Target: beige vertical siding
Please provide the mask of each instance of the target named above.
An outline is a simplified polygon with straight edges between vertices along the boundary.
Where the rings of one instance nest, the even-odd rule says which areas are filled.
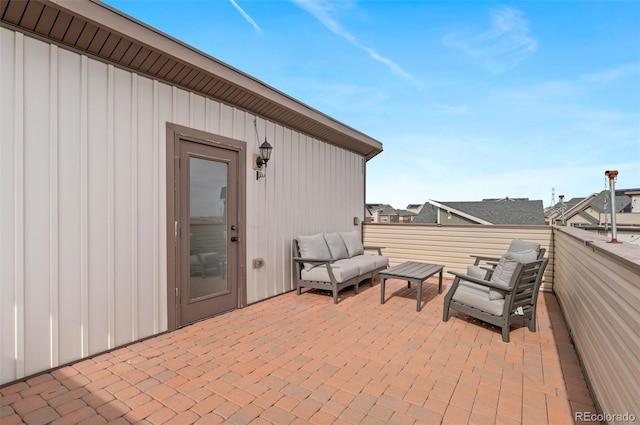
[[[246,142],[247,165],[266,136],[274,148],[265,179],[255,180],[255,171],[248,165],[246,180],[247,220],[245,224],[247,252],[247,298],[249,303],[292,290],[291,241],[295,235],[334,230],[352,230],[355,215],[363,220],[364,188],[364,161],[361,156],[257,117],[258,141],[253,115],[189,92],[110,65],[5,28],[0,28],[1,139],[0,152],[0,293],[1,341],[0,384],[167,330],[166,149],[166,126],[169,122]],[[252,267],[253,258],[265,258],[265,266],[257,270]]]
[[[358,155],[281,127],[268,123],[266,130],[268,140],[274,147],[266,172],[267,177],[256,181],[255,171],[250,170],[247,179],[247,271],[247,293],[249,304],[293,289],[292,240],[296,236],[322,232],[360,230],[353,225],[353,216],[363,220],[364,190],[364,159]],[[248,149],[250,154],[259,152],[252,121],[247,123],[251,148]],[[265,267],[254,269],[252,263],[255,258],[265,258]],[[264,139],[264,121],[258,120],[258,134]]]
[[[574,343],[582,361],[596,399],[603,413],[614,415],[628,413],[635,415],[636,421],[640,418],[640,247],[630,244],[609,244],[609,238],[577,229],[561,227],[554,230],[554,241],[556,256],[554,287]],[[612,417],[606,422],[613,423],[629,423]]]
[[[546,256],[550,259],[546,270],[542,290],[551,290],[554,262],[551,226],[508,226],[462,225],[383,224],[367,223],[364,227],[364,244],[385,247],[383,254],[389,257],[391,266],[407,261],[418,261],[445,265],[445,271],[466,272],[466,267],[475,261],[469,255],[478,255],[500,257],[507,249],[512,240],[517,238],[538,243],[547,250]]]

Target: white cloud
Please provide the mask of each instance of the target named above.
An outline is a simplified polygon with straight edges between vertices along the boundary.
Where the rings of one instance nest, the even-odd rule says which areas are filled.
[[[445,46],[460,50],[472,57],[478,59],[492,74],[501,74],[517,66],[528,57],[537,51],[537,42],[530,34],[529,24],[520,11],[509,7],[502,7],[492,11],[491,24],[487,30],[467,30],[450,33],[443,37],[443,42]]]
[[[231,4],[238,10],[248,23],[252,25],[257,32],[261,32],[262,30],[261,29],[253,19],[240,7],[235,0],[230,0]]]
[[[587,82],[606,83],[625,78],[635,75],[640,73],[640,64],[625,64],[627,65],[622,65],[599,72],[590,74],[583,76],[583,80]]]
[[[294,3],[311,14],[323,24],[328,29],[335,34],[345,39],[352,45],[368,54],[370,58],[385,65],[390,69],[392,73],[401,77],[417,87],[421,87],[424,85],[420,81],[392,60],[382,55],[372,48],[365,45],[361,44],[357,38],[343,27],[332,15],[335,10],[336,2],[321,0],[290,0]]]

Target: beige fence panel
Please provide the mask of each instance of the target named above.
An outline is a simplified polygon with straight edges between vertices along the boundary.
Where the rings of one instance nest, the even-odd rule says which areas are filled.
[[[507,249],[512,240],[517,238],[538,243],[547,250],[546,255],[550,261],[545,273],[542,290],[552,290],[553,262],[552,228],[547,226],[504,226],[468,225],[391,224],[367,223],[363,226],[364,245],[384,246],[383,254],[389,257],[391,267],[406,261],[418,261],[445,265],[445,271],[465,272],[467,266],[474,262],[470,255],[501,256]]]
[[[630,244],[610,244],[607,237],[568,227],[554,230],[556,258],[554,287],[573,340],[584,367],[594,395],[603,413],[611,415],[605,422],[612,423],[629,423],[617,415],[630,414],[640,419],[640,332],[640,247]]]

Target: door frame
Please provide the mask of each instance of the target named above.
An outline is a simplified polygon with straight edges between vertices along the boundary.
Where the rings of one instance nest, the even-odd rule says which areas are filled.
[[[179,207],[178,188],[180,141],[182,140],[233,151],[238,153],[238,238],[238,294],[237,307],[241,308],[247,305],[246,281],[246,142],[166,122],[166,172],[167,256],[167,331],[176,330],[180,324],[179,280],[180,266],[178,227]]]

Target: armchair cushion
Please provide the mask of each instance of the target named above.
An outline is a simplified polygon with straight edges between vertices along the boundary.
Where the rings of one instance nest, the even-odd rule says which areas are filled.
[[[488,297],[488,288],[471,282],[461,281],[452,299],[464,304],[473,306],[482,311],[498,316],[502,314],[505,302],[504,298],[500,299],[492,300]]]
[[[348,253],[347,248],[341,236],[337,233],[325,233],[324,236],[333,260],[337,260],[344,259],[349,257]]]
[[[301,258],[314,259],[324,259],[331,260],[331,254],[325,238],[322,234],[314,234],[316,235],[304,236],[298,236],[297,239]],[[304,268],[308,271],[315,267],[315,265],[311,263],[304,263]]]
[[[343,240],[347,250],[349,257],[353,257],[364,253],[364,247],[358,234],[355,230],[351,232],[340,232],[339,234]]]
[[[491,277],[490,281],[495,284],[499,285],[503,285],[507,288],[518,263],[529,263],[537,260],[537,250],[528,250],[530,251],[516,252],[508,252],[501,257]],[[504,292],[498,289],[489,289],[489,300],[497,300],[504,299]]]
[[[521,253],[531,251],[535,251],[536,255],[540,249],[540,244],[527,241],[519,239],[514,239],[511,243],[508,249],[508,252],[517,253]]]
[[[489,272],[488,270],[476,265],[471,265],[467,267],[467,275],[473,277],[484,280],[487,279],[487,275]]]

